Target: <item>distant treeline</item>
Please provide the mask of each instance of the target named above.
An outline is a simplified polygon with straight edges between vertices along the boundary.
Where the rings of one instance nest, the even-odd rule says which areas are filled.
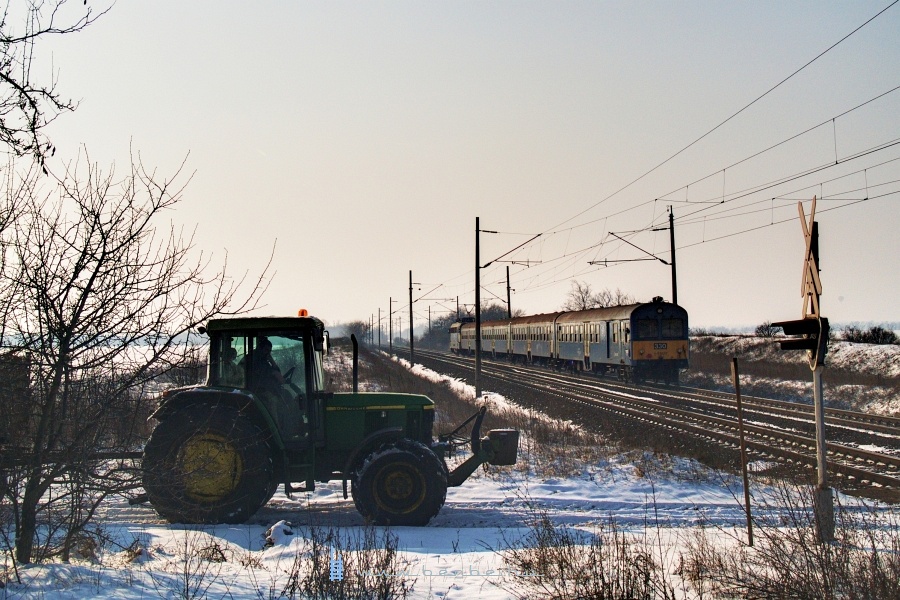
[[[900,321],[890,322],[880,322],[870,321],[866,322],[858,321],[850,322],[831,322],[830,327],[833,332],[862,331],[866,331],[875,328],[891,331],[900,332]],[[750,335],[754,334],[759,326],[755,325],[753,326],[740,326],[736,327],[716,326],[707,326],[691,328],[690,332],[692,336],[698,336],[711,335],[715,336],[732,335]]]

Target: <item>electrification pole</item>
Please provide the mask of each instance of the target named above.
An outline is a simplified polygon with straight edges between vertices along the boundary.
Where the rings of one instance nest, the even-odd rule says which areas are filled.
[[[508,314],[508,318],[510,319],[512,318],[511,301],[511,294],[510,281],[509,266],[506,267],[507,291],[507,298]]]
[[[475,340],[475,395],[476,401],[481,395],[480,377],[481,375],[481,323],[480,300],[480,219],[476,216],[475,232],[476,236],[475,255]]]
[[[676,259],[673,208],[670,204],[669,209],[669,223],[670,237],[671,259],[672,292],[672,303],[678,305],[677,292]]]
[[[409,272],[409,315],[410,337],[410,362],[411,366],[414,365],[414,342],[413,319],[413,288],[412,269]]]

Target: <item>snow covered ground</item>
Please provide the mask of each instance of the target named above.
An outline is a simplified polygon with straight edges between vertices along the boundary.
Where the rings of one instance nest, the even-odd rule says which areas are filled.
[[[529,533],[526,526],[544,510],[558,523],[591,531],[612,517],[621,528],[638,536],[664,534],[660,548],[674,562],[680,544],[688,539],[691,528],[700,525],[721,528],[723,537],[742,538],[743,512],[736,498],[740,493],[733,480],[711,472],[699,479],[697,465],[675,461],[674,469],[638,473],[632,459],[625,457],[588,468],[581,477],[566,479],[539,479],[517,471],[479,472],[462,487],[449,490],[445,507],[427,528],[393,528],[402,560],[401,577],[410,582],[410,598],[508,598],[512,578],[499,550]],[[187,527],[162,523],[150,507],[131,507],[123,500],[109,502],[97,522],[106,544],[83,553],[82,559],[69,564],[41,565],[20,570],[23,584],[9,584],[0,597],[97,598],[178,597],[193,587],[200,597],[269,598],[271,590],[277,597],[288,585],[294,559],[307,551],[311,526],[359,532],[365,526],[350,500],[343,500],[338,482],[319,487],[316,492],[291,500],[280,493],[253,520],[254,524]],[[266,531],[283,520],[292,524],[287,535],[283,525],[266,548]]]
[[[826,405],[833,407],[900,417],[900,346],[864,344],[834,340],[830,345],[823,376]],[[790,363],[803,367],[798,371],[805,375],[800,379],[788,380],[772,377],[742,375],[742,393],[796,402],[811,403],[813,398],[812,375],[806,376],[807,360],[805,352],[785,352],[780,350],[775,338],[759,338],[751,336],[705,336],[691,339],[691,352],[730,357],[737,356],[742,364],[753,362],[764,364]],[[682,376],[682,382],[688,385],[733,392],[731,376],[689,369]],[[838,371],[868,376],[872,382],[847,382],[848,377],[839,375]]]
[[[704,468],[696,462],[672,457],[630,453],[615,455],[584,467],[578,476],[553,479],[517,468],[491,468],[479,471],[461,487],[450,489],[443,509],[427,528],[367,528],[350,500],[343,499],[339,482],[319,486],[315,492],[289,499],[280,491],[247,525],[185,526],[163,523],[150,506],[129,506],[124,499],[109,500],[98,515],[94,535],[88,536],[72,562],[21,567],[16,574],[8,557],[4,560],[8,582],[0,591],[0,598],[259,598],[300,597],[302,574],[319,569],[319,580],[364,578],[366,587],[391,579],[413,598],[498,600],[526,595],[522,582],[543,573],[518,571],[504,560],[504,549],[528,542],[543,514],[557,526],[596,534],[611,523],[651,554],[680,597],[697,597],[681,578],[684,557],[700,531],[721,546],[739,546],[746,537],[741,479]],[[360,540],[373,535],[366,547],[395,547],[397,552],[387,571],[361,559]],[[755,499],[776,494],[764,474],[767,465],[758,463],[750,482]],[[448,381],[462,393],[472,393],[469,387],[416,366],[415,373],[436,381]],[[873,507],[871,514],[889,520],[893,514],[891,507]],[[838,502],[852,512],[859,502],[841,495]],[[510,400],[492,394],[492,403],[515,406]],[[777,508],[769,508],[768,517],[778,521]],[[325,571],[336,564],[340,560],[343,571]]]
[[[665,531],[664,548],[674,550],[692,527],[702,524],[719,527],[739,538],[744,517],[732,487],[712,476],[702,481],[694,480],[695,468],[685,465],[691,480],[679,480],[679,466],[672,475],[646,474],[639,478],[631,461],[623,460],[593,467],[577,478],[540,480],[516,471],[492,474],[480,472],[462,487],[449,490],[445,507],[427,528],[393,528],[402,560],[402,574],[412,588],[411,598],[508,598],[511,594],[499,586],[510,584],[510,577],[502,571],[511,569],[497,551],[527,534],[526,524],[536,519],[536,510],[545,510],[557,522],[590,531],[612,517],[624,529],[641,536]],[[271,589],[276,596],[288,586],[292,562],[308,548],[311,527],[361,531],[365,525],[350,501],[342,498],[339,484],[329,484],[302,498],[290,500],[280,493],[253,520],[255,524],[190,527],[163,524],[149,507],[130,507],[123,501],[110,502],[97,522],[108,542],[69,564],[40,565],[20,570],[23,585],[9,584],[0,597],[97,598],[179,597],[184,589],[194,587],[203,592],[200,597],[269,598]],[[267,548],[265,532],[281,520],[291,522],[288,535],[283,525]],[[203,552],[216,554],[204,560]]]
[[[826,367],[851,371],[863,374],[900,378],[900,345],[887,345],[865,344],[837,340],[829,343],[829,348],[826,359]],[[691,351],[716,353],[731,357],[736,356],[743,360],[806,364],[806,353],[795,351],[781,351],[777,343],[782,337],[766,338],[734,335],[736,336],[704,336],[691,338]]]

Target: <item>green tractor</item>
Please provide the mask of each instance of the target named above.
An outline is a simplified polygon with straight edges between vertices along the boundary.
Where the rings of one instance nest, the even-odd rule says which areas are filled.
[[[425,525],[441,510],[448,486],[460,486],[481,464],[510,465],[517,461],[518,431],[497,429],[480,438],[484,408],[449,435],[433,441],[434,403],[423,395],[356,391],[357,355],[354,337],[354,390],[351,394],[326,392],[323,359],[329,338],[322,322],[301,312],[299,317],[236,318],[211,320],[201,331],[210,337],[208,379],[205,385],[168,390],[153,417],[159,421],[144,449],[142,465],[146,497],[162,517],[174,523],[244,523],[272,497],[281,482],[287,494],[315,490],[315,483],[342,480],[345,499],[349,485],[357,510],[369,521],[381,525]],[[445,464],[458,432],[472,421],[471,456],[450,472]]]

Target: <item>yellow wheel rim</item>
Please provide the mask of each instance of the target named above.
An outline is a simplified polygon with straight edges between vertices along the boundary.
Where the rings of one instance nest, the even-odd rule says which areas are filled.
[[[386,477],[384,487],[386,495],[393,501],[402,501],[407,500],[413,495],[413,481],[408,473],[394,471]]]
[[[425,499],[426,491],[426,482],[418,471],[404,464],[389,464],[382,467],[375,478],[375,500],[380,509],[396,514],[407,514],[419,508]]]
[[[204,433],[192,437],[180,448],[178,464],[187,496],[193,500],[201,502],[213,502],[223,499],[233,492],[238,485],[243,468],[240,454],[229,440],[222,436],[210,433]]]

